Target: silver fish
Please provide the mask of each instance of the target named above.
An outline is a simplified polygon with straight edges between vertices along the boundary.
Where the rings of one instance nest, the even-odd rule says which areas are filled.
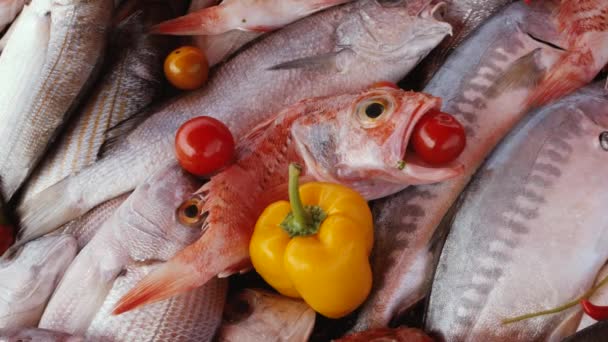
[[[80,337],[76,337],[68,334],[45,329],[33,328],[25,328],[23,329],[0,329],[0,342],[24,342],[28,341],[43,342],[83,342],[84,339]]]
[[[140,9],[129,9],[135,12],[120,23],[113,33],[108,48],[108,62],[103,68],[103,76],[91,91],[91,95],[75,115],[60,138],[30,178],[24,192],[24,198],[29,198],[71,174],[95,162],[103,143],[119,134],[128,134],[127,128],[135,127],[137,123],[146,117],[132,117],[145,108],[160,95],[163,83],[162,63],[172,44],[166,37],[149,35],[145,33],[149,26],[170,17],[172,12],[168,3],[156,2],[139,3]],[[129,119],[129,125],[123,125],[115,133],[112,128]]]
[[[501,324],[504,319],[559,306],[581,295],[592,286],[599,271],[608,258],[608,217],[605,213],[605,204],[608,199],[608,179],[601,171],[608,163],[608,99],[600,84],[595,84],[533,113],[504,141],[481,169],[465,194],[444,247],[433,283],[426,323],[428,330],[450,341],[558,341],[575,332],[580,320],[580,309],[574,307],[558,314],[542,316],[510,324]]]
[[[201,234],[200,230],[180,225],[175,219],[175,208],[200,186],[199,181],[181,169],[178,165],[171,164],[162,168],[136,189],[111,217],[106,221],[93,238],[77,256],[54,293],[42,316],[39,327],[76,334],[84,334],[87,328],[103,303],[115,279],[126,266],[134,261],[167,260],[177,252],[196,240]]]
[[[20,328],[36,326],[51,295],[66,270],[76,255],[76,242],[69,234],[50,237],[44,237],[27,244],[10,259],[0,261],[0,328]]]
[[[408,88],[421,89],[429,82],[436,72],[444,63],[446,59],[478,26],[482,24],[493,14],[514,0],[446,0],[443,17],[453,28],[453,34],[441,42],[402,82],[408,86]]]
[[[190,93],[166,104],[155,112],[133,132],[118,144],[103,158],[95,164],[53,186],[22,204],[18,210],[21,215],[24,240],[43,234],[70,220],[83,214],[98,204],[133,189],[160,163],[174,158],[174,135],[179,126],[188,119],[201,114],[211,115],[225,122],[238,140],[243,134],[281,109],[304,98],[359,91],[380,80],[398,81],[450,31],[450,25],[429,17],[435,6],[430,7],[425,3],[405,2],[395,6],[394,1],[362,0],[328,10],[302,20],[266,37],[220,67],[204,89]]]
[[[220,325],[227,292],[227,279],[215,279],[204,286],[168,300],[153,304],[144,308],[117,316],[111,314],[113,308],[121,297],[156,266],[140,266],[134,265],[128,267],[125,275],[117,278],[101,309],[97,314],[87,330],[85,337],[86,341],[120,342],[187,341],[198,342],[211,341]]]
[[[252,342],[279,341],[302,342],[308,341],[314,326],[316,314],[305,302],[260,290],[244,289],[230,298],[224,311],[224,320],[218,332],[217,341],[228,342],[248,341]]]
[[[85,245],[89,243],[102,226],[104,222],[108,220],[114,213],[130,195],[132,193],[127,193],[99,205],[90,211],[76,219],[66,224],[51,234],[70,234],[78,241],[78,249],[81,250]]]
[[[535,10],[521,3],[511,5],[489,20],[455,51],[423,91],[445,99],[442,110],[453,115],[464,125],[467,136],[467,146],[459,159],[465,166],[464,175],[440,184],[411,187],[392,197],[378,201],[372,205],[375,221],[375,243],[372,261],[374,283],[371,295],[361,311],[354,330],[359,331],[386,326],[428,293],[437,255],[443,239],[442,230],[436,230],[441,221],[464,188],[475,171],[493,148],[526,113],[525,96],[533,91],[537,82],[564,52],[532,38],[527,32],[531,25],[540,28],[535,31],[536,36],[554,34],[549,11]]]
[[[12,34],[0,58],[0,124],[0,175],[3,180],[3,197],[9,200],[25,179],[30,174],[69,113],[73,110],[82,92],[92,80],[97,69],[105,46],[107,28],[109,24],[113,0],[67,0],[63,1],[33,0],[24,11],[32,11],[32,20],[18,20],[18,26]],[[36,64],[32,65],[28,54],[39,55],[35,60]],[[35,32],[31,31],[28,23],[36,28]],[[24,46],[24,40],[33,42]],[[40,37],[27,36],[39,33]]]

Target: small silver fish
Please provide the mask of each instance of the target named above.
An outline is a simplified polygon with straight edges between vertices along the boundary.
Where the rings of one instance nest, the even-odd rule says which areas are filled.
[[[36,326],[51,295],[66,270],[76,255],[76,242],[70,235],[60,235],[40,238],[25,245],[10,259],[4,259],[0,261],[0,328],[20,328]]]
[[[192,117],[203,114],[210,115],[223,121],[230,129],[237,140],[254,127],[287,106],[305,98],[361,91],[374,82],[385,80],[397,82],[452,30],[449,25],[427,15],[435,8],[427,6],[427,2],[405,2],[362,0],[327,10],[301,20],[266,37],[241,53],[218,69],[205,88],[189,93],[162,106],[96,163],[69,177],[24,202],[18,209],[22,219],[22,239],[40,236],[85,213],[97,205],[132,189],[142,182],[158,165],[174,158],[174,136],[180,125]]]
[[[200,230],[180,225],[175,218],[175,209],[193,192],[200,186],[200,181],[185,172],[177,165],[172,163],[156,171],[145,183],[140,185],[103,225],[88,244],[83,248],[69,268],[48,304],[41,319],[39,327],[76,334],[83,334],[102,305],[116,278],[125,267],[134,262],[167,260],[178,251],[196,240],[201,234]]]
[[[156,266],[140,265],[135,264],[128,267],[125,275],[117,278],[103,305],[88,328],[85,337],[86,341],[141,342],[168,341],[198,342],[211,341],[215,334],[221,322],[222,313],[226,299],[228,280],[224,279],[216,279],[195,290],[123,315],[116,316],[110,313],[120,298]]]
[[[73,110],[83,92],[91,82],[99,66],[106,42],[106,36],[113,5],[113,0],[65,0],[61,1],[33,0],[21,16],[28,16],[17,21],[17,25],[0,57],[0,168],[0,176],[3,180],[2,192],[8,201],[33,170],[68,115]]]
[[[82,342],[85,340],[80,337],[76,337],[69,334],[45,329],[33,328],[24,328],[22,329],[0,329],[0,342],[25,342],[29,341],[36,342]]]
[[[108,48],[108,59],[103,68],[103,76],[91,91],[91,95],[75,115],[61,136],[31,177],[24,191],[24,198],[29,198],[71,174],[95,162],[103,144],[117,135],[125,135],[146,117],[133,117],[160,95],[163,83],[162,61],[169,51],[171,44],[167,37],[149,35],[145,32],[149,26],[171,16],[172,10],[168,3],[156,2],[139,2],[135,8],[127,8],[134,13],[121,22],[113,32]],[[112,128],[129,119],[129,125],[124,124],[115,133]]]
[[[580,307],[573,307],[557,314],[545,315],[504,325],[503,320],[524,314],[557,307],[580,296],[592,286],[598,273],[608,258],[608,219],[605,208],[608,198],[608,177],[601,171],[608,163],[608,147],[601,143],[608,138],[608,98],[601,85],[597,83],[534,112],[509,135],[480,170],[465,194],[461,205],[454,219],[434,278],[426,320],[426,329],[447,341],[559,341],[575,332],[581,317]]]
[[[224,311],[224,320],[218,332],[217,341],[224,342],[233,342],[244,341],[255,342],[278,341],[303,342],[308,341],[314,326],[316,314],[305,302],[260,290],[244,289],[230,298]]]
[[[467,136],[467,146],[459,159],[466,167],[463,175],[439,184],[418,186],[407,189],[392,197],[378,201],[372,205],[375,221],[375,244],[372,259],[374,282],[372,293],[361,310],[355,329],[359,331],[386,326],[428,294],[436,261],[444,236],[444,231],[438,227],[476,170],[493,148],[527,112],[526,96],[536,90],[536,85],[565,52],[528,35],[533,25],[537,37],[553,35],[555,31],[552,18],[553,12],[546,10],[538,10],[522,3],[517,3],[509,6],[487,21],[454,52],[423,91],[445,99],[442,110],[453,115],[464,125]]]

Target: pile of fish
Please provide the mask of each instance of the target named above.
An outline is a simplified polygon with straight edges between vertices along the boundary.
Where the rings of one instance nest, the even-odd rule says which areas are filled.
[[[608,92],[601,73],[608,63],[608,0],[541,0],[529,2],[506,0],[333,0],[318,1],[254,0],[61,0],[0,0],[0,193],[7,203],[0,203],[18,228],[15,244],[0,258],[0,341],[323,341],[342,338],[346,341],[562,341],[583,341],[607,334],[608,326],[584,315],[581,306],[508,324],[510,318],[559,306],[583,295],[607,274],[608,217],[604,208],[608,200],[608,179],[601,173],[608,165]],[[320,316],[303,301],[277,295],[250,269],[249,244],[256,219],[268,204],[287,197],[287,166],[294,161],[302,165],[303,179],[344,184],[369,199],[374,218],[375,240],[371,258],[373,281],[370,297],[355,313],[336,321]],[[236,161],[208,180],[191,176],[174,161],[174,136],[183,122],[205,114],[226,123],[237,141]],[[426,113],[439,110],[451,114],[464,126],[468,145],[456,161],[436,167],[421,160],[410,149],[413,128]],[[208,82],[200,89],[181,94],[168,87],[162,73],[163,58],[184,41],[202,48],[213,67]],[[384,121],[362,122],[356,108],[377,98],[388,104]],[[600,288],[589,300],[608,306],[608,288]],[[185,215],[183,203],[195,204],[196,214]],[[399,82],[402,90],[382,85]]]

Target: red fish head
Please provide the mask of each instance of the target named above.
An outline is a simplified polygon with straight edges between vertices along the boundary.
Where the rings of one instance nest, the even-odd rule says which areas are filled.
[[[305,160],[307,172],[319,180],[342,183],[355,189],[369,199],[379,198],[396,192],[410,185],[439,182],[459,175],[464,168],[456,162],[438,167],[425,164],[408,149],[409,142],[416,124],[428,111],[440,109],[441,99],[425,94],[405,91],[388,87],[383,87],[369,90],[357,95],[349,95],[333,100],[335,108],[300,118],[294,123],[291,132],[300,155]]]

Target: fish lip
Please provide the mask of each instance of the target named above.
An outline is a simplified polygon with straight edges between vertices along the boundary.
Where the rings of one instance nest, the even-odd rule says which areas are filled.
[[[394,162],[393,164],[395,168],[391,171],[391,176],[398,181],[402,181],[411,184],[421,184],[438,182],[456,177],[460,175],[464,172],[464,166],[456,160],[443,166],[436,166],[426,163],[413,153],[407,149],[412,138],[414,129],[419,121],[431,110],[441,110],[441,100],[437,99],[433,101],[425,101],[418,106],[415,111],[412,119],[408,122],[399,136],[403,138],[399,147],[398,155],[401,159]]]

